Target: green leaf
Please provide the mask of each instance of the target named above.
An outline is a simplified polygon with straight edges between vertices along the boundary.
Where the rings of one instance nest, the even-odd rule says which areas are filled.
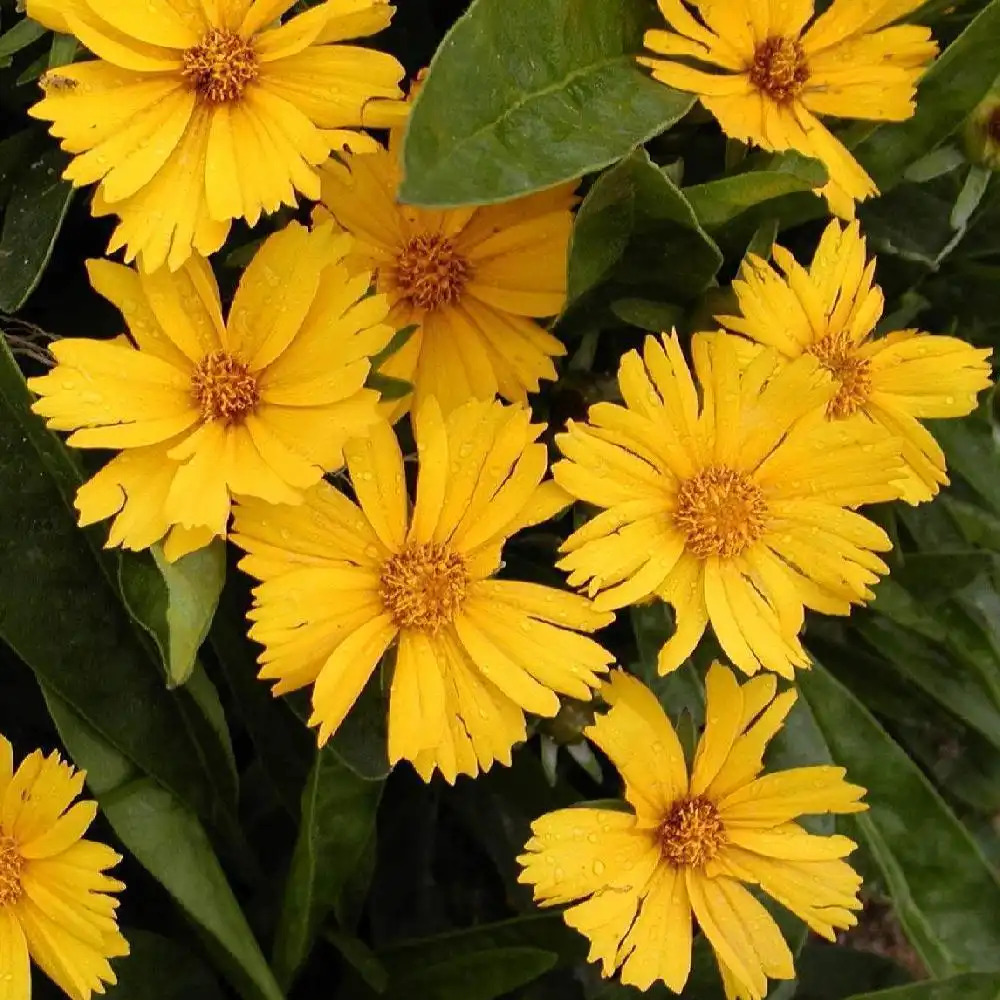
[[[62,740],[79,766],[87,770],[87,781],[109,823],[130,852],[155,877],[208,939],[221,970],[244,1000],[284,1000],[197,816],[155,781],[140,774],[130,762],[105,741],[71,707],[43,684],[43,693]]]
[[[413,390],[413,385],[409,381],[380,373],[373,369],[369,374],[365,384],[367,388],[373,389],[379,392],[382,401],[389,401],[403,398]]]
[[[314,765],[303,792],[298,836],[286,884],[274,951],[273,964],[278,981],[287,989],[307,957],[324,919],[336,906],[342,889],[352,875],[374,833],[376,813],[382,790],[382,783],[363,780],[351,771],[329,748],[317,752]]]
[[[9,65],[12,56],[30,45],[46,33],[48,29],[26,17],[0,36],[0,64]]]
[[[395,1000],[409,1000],[415,996],[423,1000],[495,1000],[536,979],[555,966],[558,957],[551,952],[532,947],[510,947],[457,956],[445,962],[434,964],[429,963],[402,979],[392,979],[387,996]]]
[[[379,352],[371,357],[370,362],[372,371],[377,372],[388,358],[399,351],[411,338],[419,328],[419,324],[412,324],[399,329],[395,332],[387,345]]]
[[[921,79],[917,90],[915,115],[903,122],[883,124],[873,129],[853,150],[855,156],[870,174],[882,191],[887,191],[901,179],[906,168],[933,150],[959,129],[966,118],[990,89],[1000,73],[1000,0],[992,0],[932,65]]]
[[[637,297],[646,298],[642,291],[659,300],[688,301],[697,296],[712,280],[722,262],[722,254],[701,227],[690,204],[661,168],[655,165],[641,148],[598,178],[579,209],[572,236],[568,269],[568,312],[585,307],[580,300],[606,285],[615,300],[627,290]]]
[[[1000,514],[1000,478],[996,474],[997,461],[1000,453],[991,420],[988,415],[992,396],[986,395],[975,414],[961,420],[937,420],[928,422],[928,426],[946,453],[949,470],[961,476],[995,513]]]
[[[48,70],[71,64],[74,60],[79,48],[76,38],[71,35],[54,33],[48,58]]]
[[[212,767],[206,765],[197,734],[192,729],[191,714],[200,715],[187,691],[167,692],[152,644],[127,612],[116,585],[113,556],[102,554],[95,546],[106,530],[80,531],[71,504],[81,476],[64,447],[29,410],[29,393],[2,337],[0,340],[0,555],[0,636],[33,671],[40,681],[70,705],[107,742],[202,816],[216,816],[223,808]]]
[[[6,207],[0,238],[0,311],[15,312],[20,309],[37,286],[47,265],[67,211],[73,192],[71,185],[60,178],[67,156],[55,147],[26,164],[14,180],[12,193]]]
[[[723,226],[748,210],[787,194],[810,191],[823,185],[827,179],[826,171],[821,162],[793,153],[773,157],[767,167],[738,174],[683,189],[683,193],[691,205],[701,225],[709,229]]]
[[[916,983],[873,992],[855,994],[852,1000],[997,1000],[1000,995],[1000,973],[996,972],[957,974],[946,978]]]
[[[211,544],[172,563],[167,561],[159,544],[152,547],[149,557],[127,557],[122,559],[119,573],[122,590],[133,615],[151,634],[160,652],[166,672],[168,687],[177,687],[187,682],[193,672],[199,650],[209,631],[225,580],[226,557],[224,540],[216,539]]]
[[[129,957],[114,964],[118,984],[107,991],[106,1000],[224,1000],[223,994],[214,977],[196,956],[172,940],[149,932],[124,928],[130,947]]]
[[[411,113],[404,153],[406,174],[400,193],[404,202],[438,206],[491,203],[537,191],[602,168],[626,155],[633,147],[664,131],[691,108],[694,98],[653,81],[634,62],[653,7],[642,0],[476,0],[465,15],[458,20],[438,49]]]
[[[852,828],[881,872],[904,931],[934,976],[992,969],[1000,949],[1000,928],[995,915],[1000,912],[1000,883],[969,834],[906,752],[892,739],[854,695],[818,664],[798,675],[799,687],[832,760],[846,768],[848,779],[867,788],[870,811],[849,817],[842,825]]]

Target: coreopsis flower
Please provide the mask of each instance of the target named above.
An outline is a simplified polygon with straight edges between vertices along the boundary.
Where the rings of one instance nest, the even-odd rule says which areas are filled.
[[[104,873],[122,859],[107,846],[81,838],[98,812],[94,801],[73,802],[83,790],[84,775],[65,762],[54,752],[46,756],[35,750],[15,770],[11,744],[0,735],[0,975],[0,994],[7,1000],[31,1000],[31,959],[73,1000],[89,1000],[93,993],[104,994],[104,985],[117,983],[109,959],[127,955],[130,947],[118,930],[115,912],[119,902],[110,894],[125,889],[122,883]]]
[[[376,420],[378,393],[364,388],[372,357],[390,341],[393,331],[384,321],[389,307],[383,295],[368,295],[370,275],[349,276],[342,261],[353,240],[328,225],[309,231],[295,223],[267,239],[243,274],[225,322],[214,276],[206,260],[192,256],[179,271],[148,274],[104,260],[87,263],[93,287],[122,311],[129,334],[114,341],[66,338],[51,345],[57,364],[49,374],[28,381],[40,398],[32,407],[53,430],[70,431],[70,446],[121,451],[79,491],[76,500],[81,526],[114,517],[107,545],[142,550],[167,535],[164,552],[171,560],[226,534],[232,496],[251,495],[272,503],[301,503],[303,491],[343,464],[343,443]]]
[[[446,414],[471,398],[490,399],[498,394],[512,402],[526,402],[528,392],[538,391],[540,380],[557,378],[552,358],[566,354],[565,347],[537,319],[558,314],[566,301],[567,257],[576,182],[498,205],[434,210],[399,204],[395,194],[401,180],[399,130],[393,130],[389,148],[329,161],[322,171],[321,202],[359,242],[352,260],[359,269],[375,271],[378,289],[390,297],[394,328],[418,327],[412,337],[380,367],[381,373],[412,383],[414,391],[393,408],[394,418],[433,394]]]
[[[811,354],[831,373],[838,390],[824,408],[827,419],[853,425],[863,422],[899,439],[905,467],[898,483],[901,497],[913,505],[932,498],[947,480],[944,452],[917,418],[963,417],[975,408],[977,393],[990,384],[989,350],[980,350],[955,337],[928,334],[911,329],[891,332],[879,338],[871,336],[885,306],[882,291],[874,282],[875,260],[866,261],[866,243],[856,222],[843,227],[834,221],[827,226],[807,272],[784,247],[774,246],[773,255],[780,274],[766,261],[750,255],[733,285],[743,315],[716,317],[730,330],[776,350],[785,359]]]
[[[52,70],[39,80],[45,95],[28,113],[52,123],[51,132],[74,158],[63,176],[78,187],[98,183],[93,204],[94,215],[116,214],[120,219],[108,251],[125,247],[127,262],[138,257],[143,270],[180,267],[194,250],[207,255],[220,248],[235,217],[255,224],[262,214],[296,202],[296,191],[315,201],[321,188],[316,168],[337,148],[372,144],[371,139],[349,129],[362,125],[364,104],[371,100],[399,98],[403,67],[389,55],[343,42],[373,34],[388,24],[394,9],[383,0],[327,0],[280,25],[278,21],[294,0],[248,0],[222,4],[209,0],[137,3],[118,0],[27,0],[27,13],[45,26],[71,34],[98,58]]]
[[[691,967],[692,913],[718,959],[727,996],[758,1000],[767,993],[767,978],[793,979],[793,958],[774,919],[745,885],[757,886],[827,939],[855,923],[861,879],[843,859],[857,846],[846,837],[812,835],[795,821],[800,815],[861,812],[863,788],[845,782],[843,767],[807,766],[761,776],[764,750],[796,700],[794,689],[775,696],[775,676],[761,675],[740,686],[731,670],[715,663],[707,675],[707,722],[689,775],[680,741],[654,695],[635,678],[617,670],[601,692],[612,708],[585,731],[621,772],[628,810],[579,807],[561,809],[536,819],[522,857],[520,881],[533,886],[535,898],[542,906],[568,904],[564,921],[590,939],[589,961],[601,962],[602,973],[644,990],[660,979],[675,993],[683,989]]]
[[[550,518],[571,501],[546,475],[547,457],[527,408],[473,400],[444,417],[431,396],[415,413],[418,467],[415,504],[408,503],[400,445],[387,421],[347,446],[347,464],[357,503],[324,482],[311,491],[301,507],[270,508],[257,501],[241,502],[236,511],[234,542],[249,553],[239,565],[257,580],[250,635],[263,645],[261,678],[275,681],[275,695],[312,685],[312,726],[318,726],[321,746],[336,731],[387,649],[396,648],[389,700],[388,751],[391,763],[407,758],[426,781],[437,768],[450,783],[460,774],[475,775],[497,760],[509,765],[512,745],[525,738],[525,711],[551,717],[560,709],[557,693],[588,700],[613,657],[584,634],[612,621],[582,597],[542,585],[494,578],[501,565],[501,546],[518,530]]]
[[[825,420],[823,411],[838,389],[818,360],[809,354],[782,366],[775,351],[761,351],[745,369],[736,354],[736,337],[719,334],[695,336],[692,349],[702,402],[675,336],[646,340],[642,356],[633,350],[622,358],[618,379],[625,406],[602,402],[590,407],[587,424],[571,423],[556,439],[565,458],[553,466],[554,479],[576,498],[605,509],[566,540],[560,563],[575,587],[586,583],[598,609],[612,610],[656,596],[673,606],[678,627],[659,655],[659,672],[674,670],[692,652],[709,622],[729,659],[749,674],[763,667],[790,676],[809,661],[798,639],[806,606],[831,614],[848,614],[852,605],[872,598],[870,587],[887,568],[875,553],[891,548],[887,534],[849,507],[895,498],[901,468],[897,442],[873,426],[850,427]]]
[[[784,0],[715,0],[711,3],[688,0],[656,0],[670,30],[648,30],[644,45],[658,56],[640,58],[658,80],[683,91],[695,93],[729,136],[772,150],[793,149],[823,161],[830,179],[821,191],[836,214],[852,219],[856,202],[877,193],[877,187],[846,147],[825,128],[819,116],[880,121],[901,121],[913,116],[915,84],[938,50],[927,27],[892,24],[920,7],[924,0],[835,0],[816,20],[812,0],[791,3]],[[693,59],[707,68],[696,68],[678,60]]]

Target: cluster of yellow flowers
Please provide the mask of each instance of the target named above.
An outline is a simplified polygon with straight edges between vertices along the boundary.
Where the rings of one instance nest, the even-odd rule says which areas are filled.
[[[841,616],[871,597],[891,540],[855,509],[868,503],[929,500],[946,481],[944,456],[919,419],[967,415],[990,377],[987,355],[954,338],[904,329],[873,336],[884,305],[858,224],[830,222],[808,269],[776,245],[772,263],[750,255],[733,285],[741,313],[692,338],[690,367],[676,335],[652,338],[620,360],[621,403],[601,402],[555,438],[563,457],[552,469],[526,402],[565,350],[539,320],[563,308],[574,184],[495,206],[432,211],[397,204],[403,68],[389,55],[344,43],[380,31],[393,12],[383,0],[327,0],[280,24],[292,0],[27,0],[29,16],[76,37],[96,57],[44,75],[45,98],[32,108],[74,157],[65,175],[77,185],[97,184],[92,209],[120,218],[111,246],[139,267],[91,260],[92,287],[119,308],[129,332],[115,340],[65,339],[54,344],[55,369],[31,382],[37,412],[73,446],[119,451],[77,494],[81,525],[113,518],[108,545],[138,550],[160,542],[173,560],[221,536],[246,551],[241,567],[257,580],[250,635],[263,646],[261,674],[278,694],[309,686],[320,744],[336,731],[379,663],[391,650],[388,757],[450,781],[510,762],[512,747],[526,737],[525,713],[554,717],[563,696],[610,705],[585,732],[622,772],[628,809],[564,809],[537,819],[521,865],[541,904],[572,903],[564,918],[591,940],[590,958],[627,983],[683,988],[691,964],[692,914],[717,955],[729,997],[761,998],[770,978],[793,977],[792,957],[776,925],[745,884],[756,885],[828,938],[854,921],[860,879],[842,859],[855,847],[846,837],[808,834],[795,817],[865,809],[839,767],[804,767],[762,777],[763,753],[796,699],[776,684],[810,662],[799,638],[806,607]],[[829,206],[846,218],[875,185],[815,115],[896,120],[912,114],[915,81],[936,50],[926,28],[888,25],[920,6],[916,0],[836,0],[811,24],[813,0],[657,0],[669,28],[647,34],[654,77],[697,94],[729,135],[772,149],[799,149],[827,164]],[[82,784],[57,758],[29,757],[14,774],[9,745],[0,741],[0,956],[13,970],[2,996],[28,997],[28,951],[70,996],[84,1000],[114,978],[106,959],[126,952],[113,920],[112,852],[79,839],[95,808],[68,805]],[[718,663],[707,673],[708,721],[691,767],[658,700],[588,635],[612,622],[615,610],[656,598],[674,607],[677,629],[659,654],[663,674],[689,657],[708,625],[747,683]],[[578,499],[599,510],[565,542],[559,566],[585,595],[497,576],[505,542],[516,532],[554,517]],[[244,272],[226,317],[209,263],[237,217],[251,224],[299,195],[320,202],[308,227],[293,222],[265,240]],[[392,424],[408,412],[417,451],[411,503],[405,453]],[[407,383],[404,396],[381,400],[373,375]],[[396,125],[385,148],[358,129]],[[352,492],[323,479],[345,465]]]

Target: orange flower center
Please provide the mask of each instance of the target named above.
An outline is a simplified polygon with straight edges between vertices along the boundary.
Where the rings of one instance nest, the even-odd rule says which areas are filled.
[[[443,627],[453,621],[465,598],[469,577],[465,561],[462,556],[439,544],[428,543],[410,546],[392,557],[384,564],[380,578],[379,591],[385,610],[399,628],[411,628],[435,634]]]
[[[704,796],[692,797],[674,803],[657,831],[662,859],[674,867],[701,867],[714,858],[726,841],[726,830],[715,805]]]
[[[429,311],[458,301],[471,273],[471,266],[465,257],[458,253],[450,239],[439,233],[426,233],[411,238],[398,255],[396,263],[396,282],[399,289],[417,307]]]
[[[784,36],[772,36],[757,46],[749,72],[750,81],[760,91],[779,104],[788,102],[798,94],[809,77],[809,72],[804,51],[798,40]]]
[[[714,555],[729,558],[739,555],[763,534],[766,527],[767,507],[762,490],[746,476],[722,465],[708,468],[682,483],[678,493],[674,521],[686,537],[687,550],[702,560]]]
[[[23,892],[21,877],[24,860],[18,850],[14,840],[0,833],[0,906],[4,906],[18,902]]]
[[[871,363],[867,358],[859,357],[847,332],[841,331],[826,336],[810,347],[809,351],[832,376],[838,384],[837,393],[827,405],[827,413],[830,418],[837,419],[848,417],[864,406],[870,395],[872,386]]]
[[[248,364],[236,355],[219,349],[209,354],[202,359],[192,376],[191,383],[193,396],[204,420],[221,420],[228,424],[239,423],[254,410],[260,399],[259,386],[256,378],[251,372]]]
[[[258,59],[252,44],[230,29],[211,28],[203,37],[200,43],[183,51],[182,56],[183,67],[182,76],[189,81],[201,97],[214,104],[236,101],[241,97],[246,86],[256,80],[258,73]]]
[[[987,128],[987,133],[989,137],[993,142],[1000,143],[1000,106],[998,106],[992,112],[988,121]]]

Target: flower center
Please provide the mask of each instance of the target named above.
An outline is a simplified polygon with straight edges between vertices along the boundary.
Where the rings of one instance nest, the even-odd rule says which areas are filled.
[[[21,873],[25,861],[18,851],[15,842],[7,836],[0,834],[0,906],[5,906],[17,902],[23,892]]]
[[[195,370],[191,382],[193,396],[204,420],[221,420],[229,424],[241,422],[256,406],[260,398],[257,380],[250,371],[249,365],[236,355],[223,350],[217,350],[204,357]]]
[[[235,32],[228,29],[210,28],[199,44],[185,50],[182,54],[182,76],[190,82],[201,97],[212,103],[224,103],[239,100],[246,86],[258,77],[258,65],[257,56],[251,43]]]
[[[772,36],[757,46],[749,72],[749,79],[756,88],[777,103],[787,103],[798,94],[809,77],[809,72],[804,51],[798,40],[784,36]]]
[[[993,142],[1000,143],[1000,105],[992,111],[987,124],[987,133],[989,137]]]
[[[390,558],[383,566],[379,587],[379,592],[385,609],[399,628],[410,628],[435,633],[453,620],[465,597],[469,578],[464,559],[441,544],[429,543],[411,546]]]
[[[747,476],[726,467],[710,467],[680,484],[674,520],[686,537],[688,551],[698,557],[721,556],[727,558],[739,555],[763,533],[766,527],[767,507],[762,491]]]
[[[715,805],[706,798],[700,796],[675,802],[658,830],[662,859],[674,867],[701,867],[714,858],[726,841],[726,830]]]
[[[448,238],[438,233],[427,233],[412,237],[399,254],[396,263],[396,281],[399,288],[417,307],[430,311],[440,306],[454,303],[459,299],[472,270],[467,259],[458,252]]]
[[[830,418],[838,419],[850,416],[867,402],[872,388],[871,361],[858,356],[847,333],[842,331],[827,335],[812,346],[809,350],[838,383],[838,390],[827,406],[827,414]]]

